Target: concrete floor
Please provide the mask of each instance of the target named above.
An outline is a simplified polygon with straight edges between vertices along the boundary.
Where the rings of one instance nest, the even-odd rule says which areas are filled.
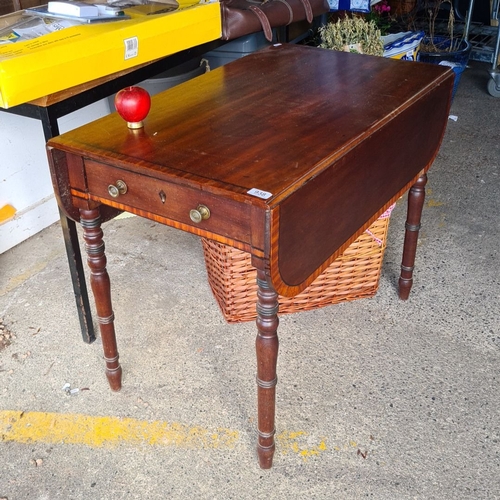
[[[104,374],[100,340],[91,345],[82,343],[59,225],[55,225],[0,256],[0,318],[14,337],[0,352],[0,498],[22,499],[288,499],[292,498],[463,499],[500,499],[500,309],[499,238],[500,100],[487,95],[487,64],[472,63],[465,73],[451,111],[459,120],[450,122],[440,153],[430,173],[413,290],[409,302],[398,301],[396,292],[406,208],[402,200],[393,213],[380,287],[376,297],[283,317],[280,324],[279,382],[277,396],[277,448],[273,470],[259,470],[255,450],[255,398],[254,324],[226,325],[207,284],[200,242],[196,237],[134,217],[109,222],[105,229],[124,387],[120,393],[110,392]],[[63,388],[67,384],[80,391],[70,396]]]

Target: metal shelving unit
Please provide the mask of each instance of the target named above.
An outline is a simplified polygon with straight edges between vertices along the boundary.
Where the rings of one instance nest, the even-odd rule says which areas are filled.
[[[491,78],[488,82],[487,87],[488,93],[494,97],[500,97],[500,72],[498,68],[499,64],[500,42],[500,33],[499,12],[500,0],[493,0],[491,10],[491,16],[492,24],[497,24],[497,26],[479,24],[471,22],[473,9],[475,0],[470,0],[469,7],[465,21],[465,27],[464,36],[472,46],[471,55],[472,60],[487,62],[491,64],[490,74]]]

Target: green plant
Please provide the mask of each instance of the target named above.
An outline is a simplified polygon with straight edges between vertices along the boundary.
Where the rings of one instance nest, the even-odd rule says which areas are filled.
[[[380,31],[374,21],[367,21],[360,17],[345,17],[335,22],[330,22],[324,26],[319,30],[321,41],[320,47],[333,50],[356,52],[371,55],[383,56],[383,44]]]
[[[376,25],[379,29],[382,35],[386,35],[390,33],[393,27],[394,23],[391,7],[389,4],[388,0],[381,0],[374,4],[371,9],[371,12],[364,16],[365,20],[370,21],[374,21]]]

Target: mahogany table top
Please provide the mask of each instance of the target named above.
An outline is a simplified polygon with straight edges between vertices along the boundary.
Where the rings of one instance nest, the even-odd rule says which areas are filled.
[[[143,129],[130,130],[116,113],[50,141],[53,177],[60,203],[71,218],[78,219],[78,208],[99,204],[130,211],[194,233],[228,243],[251,252],[255,259],[265,259],[275,291],[283,295],[294,295],[303,289],[391,204],[429,168],[437,152],[446,126],[453,75],[449,68],[292,45],[277,45],[243,58],[153,97],[152,107]],[[211,218],[194,224],[188,212],[199,204],[208,206]],[[110,197],[107,187],[122,178],[128,186],[127,193],[117,198]]]

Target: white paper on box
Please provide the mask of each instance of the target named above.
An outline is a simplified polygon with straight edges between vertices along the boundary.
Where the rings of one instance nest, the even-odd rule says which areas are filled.
[[[94,5],[89,4],[81,2],[73,1],[48,1],[48,12],[54,14],[58,14],[77,17],[95,17],[99,15],[98,8]]]

